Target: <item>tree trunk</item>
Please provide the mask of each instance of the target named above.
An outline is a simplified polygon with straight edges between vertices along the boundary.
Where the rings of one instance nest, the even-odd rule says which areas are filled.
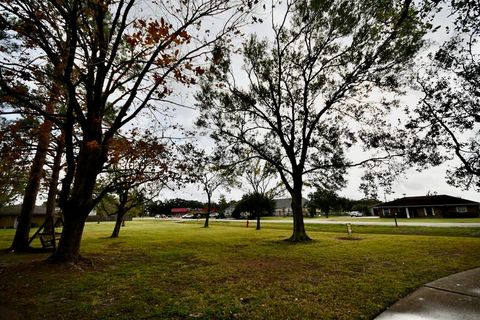
[[[257,221],[256,226],[256,230],[260,230],[260,214],[258,211],[256,215]]]
[[[80,245],[84,228],[86,217],[89,214],[83,210],[74,210],[64,216],[64,224],[59,244],[56,251],[47,260],[54,263],[77,263],[80,257],[79,253],[80,249]]]
[[[119,235],[120,230],[122,225],[125,214],[125,211],[118,211],[117,213],[115,225],[114,229],[112,233],[111,238],[117,238]]]
[[[120,200],[117,212],[116,220],[114,229],[112,233],[111,238],[117,238],[119,235],[120,229],[122,225],[126,212],[126,207],[128,200],[128,193],[129,193],[128,189],[123,191],[120,195]]]
[[[54,228],[54,214],[55,208],[57,204],[56,198],[58,193],[59,174],[61,170],[61,163],[63,152],[64,145],[63,134],[58,137],[57,142],[57,146],[55,151],[55,155],[52,167],[52,173],[50,178],[48,195],[47,199],[46,208],[46,222],[52,222],[45,225],[45,232],[52,232]]]
[[[95,139],[83,139],[75,166],[75,171],[73,187],[70,190],[70,182],[63,179],[60,203],[64,218],[64,226],[59,244],[55,252],[49,259],[51,262],[64,263],[76,263],[79,258],[79,254],[80,244],[86,219],[94,206],[93,197],[97,176],[106,160],[106,152]]]
[[[207,212],[206,218],[205,221],[204,228],[210,227],[209,226],[209,221],[211,206],[211,197],[212,196],[208,195]]]
[[[306,233],[304,225],[303,213],[302,202],[302,197],[301,186],[294,188],[294,192],[291,194],[292,198],[292,209],[294,226],[293,227],[293,232],[292,236],[287,241],[298,242],[302,242],[311,241],[311,239]]]
[[[29,250],[29,237],[30,227],[35,207],[35,204],[39,189],[50,140],[50,135],[52,128],[52,122],[46,119],[39,128],[38,141],[37,149],[30,170],[28,182],[26,187],[20,214],[19,220],[12,245],[10,249],[15,252],[24,252]]]

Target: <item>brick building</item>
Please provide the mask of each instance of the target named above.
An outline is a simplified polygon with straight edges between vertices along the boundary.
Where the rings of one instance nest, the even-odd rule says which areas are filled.
[[[400,218],[423,218],[427,217],[444,218],[468,218],[479,217],[479,207],[480,203],[473,201],[447,195],[433,195],[431,196],[426,196],[406,197],[394,200],[389,202],[381,203],[372,207],[373,214],[382,217],[392,217],[395,215]]]

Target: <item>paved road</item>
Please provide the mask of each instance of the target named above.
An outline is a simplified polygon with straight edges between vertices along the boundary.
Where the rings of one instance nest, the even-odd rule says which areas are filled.
[[[391,226],[395,226],[395,222],[387,222],[379,221],[376,219],[367,219],[357,218],[359,219],[345,220],[347,221],[330,220],[304,219],[305,224],[339,224],[344,225],[350,223],[353,225]],[[443,223],[419,222],[415,221],[413,222],[398,222],[398,226],[409,226],[432,227],[480,227],[480,223],[451,223],[447,222]],[[291,224],[293,220],[262,220],[263,223],[286,223]],[[211,221],[234,222],[241,222],[245,223],[245,220],[235,220],[224,219],[220,220],[213,220]]]

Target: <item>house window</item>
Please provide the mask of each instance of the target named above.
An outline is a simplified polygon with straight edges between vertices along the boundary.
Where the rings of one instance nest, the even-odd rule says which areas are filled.
[[[383,211],[384,215],[390,215],[390,209],[388,208],[384,208]]]
[[[460,213],[464,213],[467,212],[467,208],[464,206],[458,206],[460,207],[456,207],[456,212]]]

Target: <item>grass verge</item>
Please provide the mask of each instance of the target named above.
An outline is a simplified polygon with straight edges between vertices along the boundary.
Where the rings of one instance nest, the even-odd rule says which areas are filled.
[[[386,222],[394,224],[394,218],[364,217],[337,216],[331,216],[328,218],[316,216],[317,217],[304,217],[305,221],[313,220],[326,221],[340,221],[345,222],[349,221],[354,222],[370,222],[368,223]],[[480,218],[414,218],[410,219],[404,218],[398,218],[396,222],[403,223],[436,223],[440,224],[445,223],[480,223]],[[293,218],[291,216],[287,217],[269,216],[268,217],[264,217],[261,219],[268,220],[282,220],[293,221]]]
[[[402,235],[413,235],[436,236],[463,237],[480,237],[480,228],[470,227],[450,227],[446,228],[430,227],[422,227],[401,225],[398,227],[392,226],[370,225],[351,225],[353,233],[366,234],[379,234]],[[346,225],[347,221],[345,224],[306,224],[305,227],[308,232],[322,232],[347,233]],[[291,230],[292,226],[286,223],[270,223],[266,220],[261,222],[261,226],[268,229]],[[243,227],[245,227],[245,223],[241,223],[216,221],[217,225],[239,227],[235,224],[239,224]],[[256,226],[255,221],[251,220],[249,226]]]

